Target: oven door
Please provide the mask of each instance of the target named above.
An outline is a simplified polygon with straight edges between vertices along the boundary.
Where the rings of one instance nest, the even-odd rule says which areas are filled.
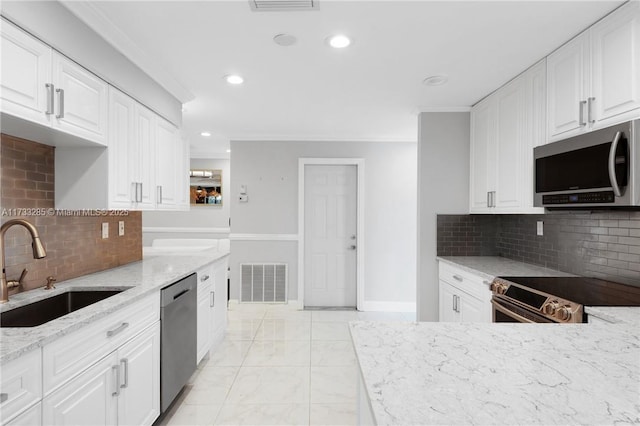
[[[492,306],[492,315],[494,323],[554,323],[554,321],[536,313],[514,304],[504,299],[497,297],[494,295],[491,300]]]

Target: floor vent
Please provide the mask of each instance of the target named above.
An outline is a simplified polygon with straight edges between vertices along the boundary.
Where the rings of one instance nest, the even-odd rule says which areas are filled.
[[[240,302],[254,302],[283,303],[287,302],[287,264],[241,264],[241,277]]]
[[[319,0],[249,0],[250,7],[254,11],[295,11],[318,10],[319,6]]]

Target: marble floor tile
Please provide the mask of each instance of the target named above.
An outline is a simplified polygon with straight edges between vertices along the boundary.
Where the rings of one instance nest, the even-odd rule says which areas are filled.
[[[160,423],[164,426],[189,426],[212,425],[217,417],[222,405],[189,405],[183,404],[178,407],[174,413],[164,419],[164,423]]]
[[[184,398],[184,404],[195,405],[205,405],[222,404],[225,400],[238,372],[239,367],[209,367],[201,370],[193,384],[189,388]]]
[[[353,426],[357,425],[357,411],[356,404],[311,404],[310,409],[309,424],[314,426],[319,425]]]
[[[259,329],[263,319],[239,319],[237,320],[229,320],[227,324],[227,328],[225,334],[225,339],[232,340],[253,340],[258,329]]]
[[[404,312],[358,312],[357,315],[358,320],[367,321],[390,321],[394,322],[399,321],[407,321],[407,317]]]
[[[307,425],[309,421],[309,404],[225,404],[220,411],[215,421],[215,425]]]
[[[334,341],[315,340],[311,342],[311,366],[345,366],[356,365],[357,361],[352,342],[347,340],[339,341]]]
[[[243,366],[309,366],[311,356],[310,341],[290,340],[255,340],[250,348],[244,361]]]
[[[310,379],[311,383],[310,390],[310,401],[313,405],[315,403],[338,404],[356,404],[357,397],[358,370],[357,366],[335,366],[331,367],[311,367],[311,372]]]
[[[358,320],[358,312],[354,310],[335,310],[337,311],[329,310],[311,310],[312,317],[312,321],[317,322],[322,322],[327,321],[331,322],[342,321],[348,322],[349,321],[354,321]]]
[[[241,366],[248,351],[251,345],[252,341],[244,341],[224,339],[216,348],[211,350],[209,356],[208,365],[213,366]]]
[[[283,309],[279,310],[268,310],[263,318],[268,319],[283,319],[293,321],[305,321],[310,322],[312,318],[312,313],[309,311],[289,309]]]
[[[255,336],[255,340],[304,340],[309,341],[311,336],[311,322],[307,321],[294,321],[286,319],[264,319]]]
[[[309,402],[309,367],[248,367],[242,366],[226,399],[226,403],[245,404],[255,403],[259,404],[290,403],[300,403],[304,404]]]
[[[312,321],[311,326],[311,336],[312,340],[351,340],[350,333],[348,326],[348,322],[318,322]]]

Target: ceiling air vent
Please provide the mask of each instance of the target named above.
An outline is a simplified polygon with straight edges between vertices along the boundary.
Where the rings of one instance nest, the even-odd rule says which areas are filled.
[[[254,11],[295,11],[318,10],[319,6],[319,0],[249,0],[250,7]]]

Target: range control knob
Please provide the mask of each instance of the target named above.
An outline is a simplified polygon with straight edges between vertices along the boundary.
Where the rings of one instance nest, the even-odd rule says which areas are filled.
[[[553,300],[555,301],[548,302],[543,308],[543,313],[551,316],[555,314],[557,309],[559,305],[557,300]]]
[[[504,284],[499,282],[493,281],[490,287],[492,292],[502,295],[506,292],[507,286]]]
[[[570,306],[566,305],[557,309],[556,313],[556,317],[560,320],[565,322],[571,319],[572,315],[571,311]]]

